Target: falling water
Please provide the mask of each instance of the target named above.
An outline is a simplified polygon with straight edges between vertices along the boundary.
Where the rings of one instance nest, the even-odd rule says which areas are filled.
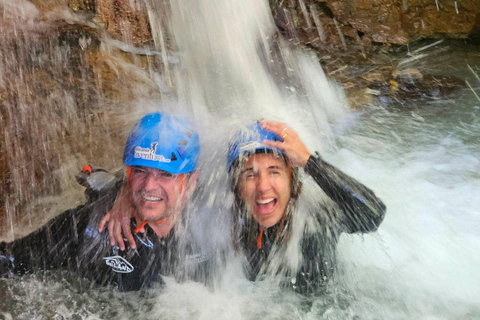
[[[15,94],[1,119],[2,129],[12,140],[7,146],[12,158],[28,160],[13,167],[23,185],[14,190],[23,200],[40,201],[47,196],[82,192],[65,182],[60,183],[60,189],[34,195],[26,176],[39,168],[33,158],[45,158],[57,165],[63,163],[56,179],[67,182],[65,175],[81,162],[95,158],[109,168],[117,167],[125,130],[120,130],[117,122],[153,110],[160,105],[168,110],[179,109],[192,113],[197,120],[204,145],[202,180],[213,196],[202,208],[222,217],[222,201],[229,196],[225,184],[225,138],[236,125],[264,117],[284,121],[301,134],[311,150],[319,150],[326,159],[372,188],[388,206],[387,217],[376,234],[342,236],[338,249],[341,260],[339,277],[322,296],[306,297],[279,290],[273,278],[253,284],[244,278],[238,261],[232,261],[214,290],[195,283],[179,284],[168,278],[166,288],[141,296],[136,293],[121,294],[107,288],[91,288],[89,284],[61,273],[53,273],[51,277],[27,276],[21,280],[0,280],[0,311],[5,319],[49,319],[53,318],[186,319],[475,319],[480,317],[480,277],[478,273],[480,242],[477,231],[480,224],[478,195],[480,191],[480,106],[469,90],[457,92],[452,98],[418,102],[387,109],[379,104],[357,113],[348,112],[341,90],[326,78],[314,55],[289,47],[276,32],[267,3],[256,0],[192,0],[184,2],[172,1],[167,22],[156,1],[146,1],[150,21],[156,21],[156,47],[149,49],[152,64],[160,61],[162,73],[140,67],[139,61],[127,61],[108,56],[124,44],[101,37],[102,57],[113,67],[131,70],[131,76],[143,79],[143,84],[134,88],[138,101],[115,105],[94,87],[81,91],[85,96],[72,96],[73,88],[62,83],[40,86],[41,78],[26,80],[20,71],[33,69],[32,63],[60,79],[65,79],[64,69],[78,68],[81,76],[87,61],[71,67],[71,49],[57,37],[52,21],[37,22],[35,8],[25,0],[9,6],[6,1],[0,3],[16,22],[13,27],[2,25],[1,33],[17,51],[1,48],[0,85]],[[471,66],[479,66],[479,52],[460,58],[455,50],[429,51],[416,59],[404,60],[403,65],[433,72],[455,62],[450,74],[466,69],[461,59],[472,59]],[[41,47],[28,29],[45,28],[50,36],[47,47]],[[36,90],[47,100],[22,99],[21,91]],[[46,178],[38,188],[49,188],[48,168],[42,168]],[[480,84],[473,75],[468,78],[473,90],[479,90]],[[35,157],[17,146],[20,142],[35,150]],[[88,36],[74,35],[76,39],[88,47]],[[69,16],[70,21],[87,23],[82,16]],[[20,133],[39,140],[15,140]],[[77,203],[75,199],[67,200],[59,207]],[[139,100],[141,96],[156,97],[154,101]],[[19,20],[25,27],[18,31]]]

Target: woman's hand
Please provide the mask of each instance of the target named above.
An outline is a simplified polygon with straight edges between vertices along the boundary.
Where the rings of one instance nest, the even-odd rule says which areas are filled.
[[[135,208],[132,206],[131,199],[127,185],[123,185],[119,191],[112,208],[101,220],[99,226],[99,232],[102,232],[108,222],[108,228],[110,243],[113,247],[117,242],[121,251],[125,250],[125,245],[123,235],[126,237],[132,249],[136,249],[136,244],[132,234],[130,223],[131,218],[134,216]],[[144,229],[139,231],[144,232]]]
[[[282,138],[284,142],[278,141],[274,141],[264,140],[263,143],[268,146],[282,150],[290,160],[293,166],[301,167],[305,167],[308,160],[311,155],[310,151],[308,149],[295,131],[287,126],[285,123],[274,121],[266,120],[262,120],[261,123],[263,129],[267,130],[276,134]]]

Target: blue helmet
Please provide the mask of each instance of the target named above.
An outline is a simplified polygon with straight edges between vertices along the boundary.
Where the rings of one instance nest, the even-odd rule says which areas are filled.
[[[229,172],[233,165],[240,157],[246,153],[250,154],[255,153],[266,153],[270,152],[274,153],[285,154],[282,150],[276,148],[272,148],[263,144],[263,140],[280,141],[284,142],[278,135],[262,128],[260,123],[257,122],[239,130],[230,142],[228,151],[227,162],[227,168]]]
[[[193,172],[196,168],[200,147],[198,133],[194,131],[190,122],[184,118],[164,113],[151,113],[143,117],[134,127],[127,140],[123,158],[123,161],[126,166],[144,166],[159,169],[174,174],[179,174]]]

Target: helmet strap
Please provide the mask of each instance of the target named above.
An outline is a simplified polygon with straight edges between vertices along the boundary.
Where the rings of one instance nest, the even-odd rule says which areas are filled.
[[[140,232],[141,229],[151,221],[146,220],[142,222],[135,228],[134,232],[136,233]],[[167,217],[160,220],[154,222],[157,224],[160,224],[166,221],[169,217]]]
[[[132,170],[132,166],[127,166],[126,169],[126,174],[127,182],[131,182],[130,181]]]

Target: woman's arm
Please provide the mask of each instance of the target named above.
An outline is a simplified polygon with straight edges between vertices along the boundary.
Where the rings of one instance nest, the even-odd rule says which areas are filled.
[[[312,176],[317,183],[334,202],[341,208],[344,215],[337,220],[342,230],[350,233],[375,231],[383,220],[386,211],[386,207],[380,199],[376,197],[374,193],[364,185],[325,161],[317,154],[316,156],[312,155],[296,132],[285,124],[280,122],[263,120],[261,125],[266,129],[280,136],[283,141],[264,141],[264,144],[281,150],[287,155],[293,166],[304,168],[305,172]]]
[[[310,156],[305,167],[305,172],[312,176],[317,183],[332,200],[341,208],[345,215],[341,222],[349,233],[360,232],[370,232],[376,230],[383,220],[386,212],[386,206],[370,189],[358,181],[344,173],[337,168],[323,160],[317,152],[316,156]]]

